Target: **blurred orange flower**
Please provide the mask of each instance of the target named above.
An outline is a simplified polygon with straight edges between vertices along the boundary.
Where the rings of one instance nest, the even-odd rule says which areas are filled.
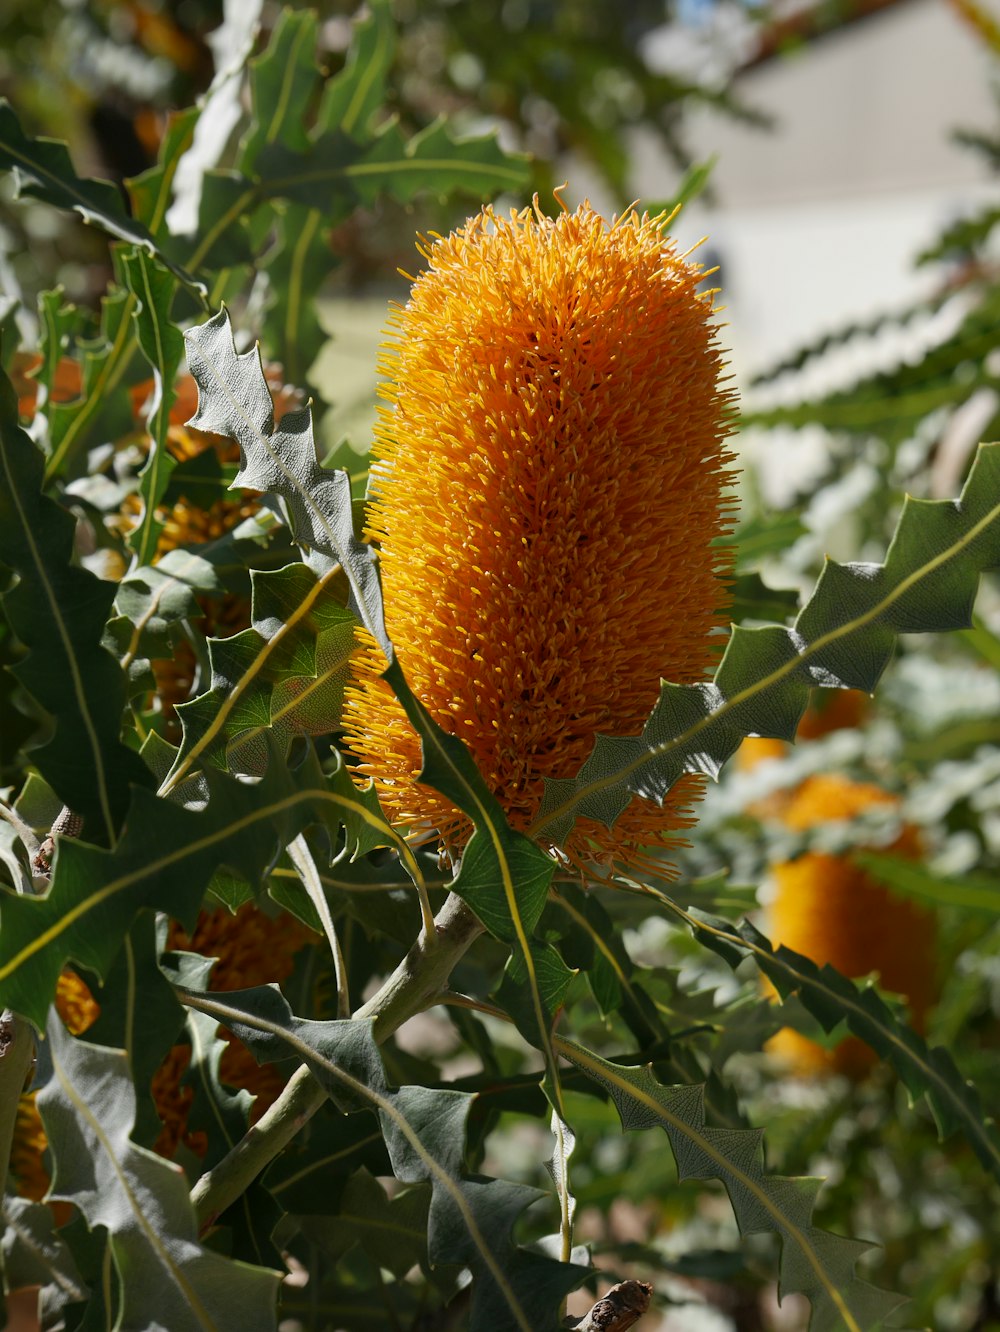
[[[891,893],[845,855],[810,852],[793,861],[772,867],[777,891],[769,910],[771,942],[788,946],[820,965],[829,964],[853,979],[877,972],[881,988],[908,998],[912,1022],[920,1031],[935,994],[935,921],[933,915],[912,902]],[[874,785],[836,776],[815,776],[805,781],[783,811],[783,822],[794,830],[807,831],[827,822],[852,819],[871,807],[898,805],[897,798]],[[768,1048],[785,1058],[797,1073],[831,1070],[857,1076],[873,1065],[877,1057],[868,1045],[851,1036],[830,1051],[786,1027],[773,1038]],[[889,850],[899,857],[918,859],[923,852],[918,831],[907,824]]]

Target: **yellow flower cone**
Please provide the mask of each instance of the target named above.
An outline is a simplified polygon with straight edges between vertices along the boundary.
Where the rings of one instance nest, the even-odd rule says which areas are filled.
[[[380,547],[387,625],[409,683],[440,725],[463,739],[515,827],[526,828],[540,808],[544,778],[572,776],[588,756],[596,734],[637,735],[657,698],[661,677],[685,683],[703,678],[715,661],[730,555],[712,543],[728,530],[726,419],[730,393],[719,384],[721,360],[713,328],[711,294],[696,291],[702,276],[662,234],[667,219],[628,214],[609,227],[587,204],[550,221],[536,207],[502,218],[487,209],[456,233],[429,243],[408,304],[395,312],[382,369],[391,379],[375,434],[367,534]],[[468,821],[441,796],[418,782],[420,743],[379,673],[385,665],[373,643],[362,643],[345,706],[346,740],[393,820],[454,850],[469,834]],[[690,776],[678,783],[664,808],[636,799],[612,829],[581,820],[565,850],[574,861],[592,866],[630,857],[642,846],[676,844],[669,834],[688,825],[701,780]]]
[[[881,989],[907,997],[914,1026],[920,1031],[935,994],[935,924],[933,915],[881,886],[852,861],[850,856],[810,852],[791,862],[775,866],[776,895],[769,911],[769,928],[773,944],[783,944],[820,965],[828,963],[854,979],[877,972]],[[783,811],[783,821],[791,828],[803,832],[827,822],[850,819],[875,806],[895,805],[896,798],[875,785],[851,781],[839,776],[813,776],[802,785]],[[834,1071],[858,1077],[876,1062],[876,1055],[864,1042],[850,1036],[830,1051],[787,1027],[774,1037],[768,1047],[786,1061],[792,1071],[802,1074]],[[922,854],[918,830],[906,825],[890,850],[897,856],[915,859]]]

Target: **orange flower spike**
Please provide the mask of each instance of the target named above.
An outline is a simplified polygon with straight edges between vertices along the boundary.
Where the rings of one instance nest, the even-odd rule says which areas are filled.
[[[845,855],[810,852],[791,862],[773,867],[777,893],[769,910],[771,939],[805,955],[819,965],[828,963],[853,979],[878,972],[882,989],[907,997],[914,1025],[920,1031],[935,994],[935,921],[933,915],[916,904],[891,893]],[[784,822],[792,829],[805,832],[826,822],[851,819],[869,808],[898,804],[894,796],[878,787],[837,776],[815,776],[804,782],[783,813]],[[830,1069],[857,1076],[873,1065],[876,1057],[866,1044],[850,1036],[830,1052],[790,1029],[782,1029],[768,1047],[785,1058],[796,1072],[807,1073]],[[922,854],[919,832],[907,824],[890,850],[897,856],[915,860]]]
[[[609,227],[588,205],[550,220],[535,207],[501,219],[489,208],[447,238],[436,237],[423,251],[428,266],[389,323],[395,334],[380,367],[391,378],[375,435],[367,535],[380,545],[387,627],[411,686],[438,722],[465,741],[515,827],[529,826],[542,800],[544,777],[572,776],[588,756],[596,734],[638,734],[656,700],[661,677],[685,683],[702,679],[715,660],[730,554],[712,543],[729,530],[727,415],[732,394],[721,386],[711,293],[697,293],[702,274],[662,235],[667,219],[629,213]],[[373,643],[364,639],[344,708],[347,740],[395,821],[437,833],[444,845],[459,848],[469,832],[467,821],[438,794],[418,784],[419,742],[379,673],[384,666]],[[566,850],[579,863],[606,863],[650,844],[670,845],[669,831],[689,826],[701,779],[684,778],[662,808],[636,799],[612,830],[581,820]]]

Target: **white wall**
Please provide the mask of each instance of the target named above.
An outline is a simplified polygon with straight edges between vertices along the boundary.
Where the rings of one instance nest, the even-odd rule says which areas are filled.
[[[909,0],[747,72],[736,83],[741,98],[775,116],[773,131],[755,130],[716,113],[698,110],[689,120],[685,137],[696,158],[719,154],[713,178],[720,206],[693,205],[674,226],[685,246],[707,233],[720,258],[734,368],[740,381],[829,327],[906,304],[935,282],[933,273],[914,274],[912,260],[944,225],[987,196],[1000,199],[1000,179],[993,183],[980,157],[949,142],[952,130],[960,126],[991,132],[1000,126],[1000,106],[990,91],[991,64],[980,42],[944,0]],[[671,196],[678,177],[650,133],[636,137],[635,195],[650,201]],[[612,211],[616,205],[584,171],[569,167],[573,199],[589,192],[594,203]],[[672,36],[665,30],[663,48],[652,42],[649,55],[670,64]]]

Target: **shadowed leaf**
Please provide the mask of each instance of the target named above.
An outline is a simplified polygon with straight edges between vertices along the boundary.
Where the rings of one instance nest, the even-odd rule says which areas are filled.
[[[183,337],[169,317],[176,287],[176,280],[144,251],[136,250],[122,257],[122,269],[126,283],[135,301],[134,317],[139,345],[153,372],[153,392],[147,406],[147,426],[150,443],[148,458],[140,474],[139,491],[143,501],[143,511],[139,523],[128,539],[139,566],[152,563],[163,524],[156,518],[156,510],[166,490],[175,463],[166,450],[171,408],[175,397],[174,382],[183,354]]]
[[[33,138],[25,134],[10,104],[4,99],[0,99],[0,168],[13,171],[20,193],[38,198],[57,207],[77,211],[87,222],[97,225],[114,237],[140,246],[161,259],[181,281],[200,291],[200,287],[185,270],[175,265],[160,251],[146,227],[129,216],[122,196],[115,185],[107,181],[79,177],[74,170],[65,144],[51,139]]]
[[[70,958],[101,976],[106,975],[138,910],[163,910],[191,931],[213,872],[222,864],[251,884],[261,884],[281,849],[312,824],[329,827],[334,845],[339,827],[346,825],[348,847],[395,843],[394,835],[341,767],[325,776],[312,756],[293,772],[276,759],[258,783],[241,782],[208,768],[202,776],[208,804],[201,810],[188,809],[143,790],[135,790],[124,836],[112,852],[74,839],[59,842],[49,892],[43,897],[17,896],[5,891],[0,896],[0,1001],[42,1026],[62,967]]]
[[[343,1113],[369,1108],[377,1113],[396,1178],[407,1184],[430,1183],[432,1193],[428,1223],[429,1262],[468,1265],[474,1273],[471,1332],[494,1332],[499,1326],[522,1332],[556,1332],[560,1301],[584,1276],[586,1269],[556,1262],[512,1244],[511,1227],[527,1205],[539,1196],[538,1191],[505,1181],[464,1176],[465,1124],[474,1097],[458,1092],[413,1086],[389,1088],[370,1021],[310,1022],[294,1017],[280,992],[274,986],[232,993],[204,995],[178,990],[182,1001],[227,1025],[263,1063],[292,1058],[305,1062]]]
[[[15,571],[19,583],[4,596],[5,611],[12,628],[30,652],[11,670],[54,719],[53,735],[32,756],[37,767],[66,804],[85,819],[88,837],[113,841],[129,802],[129,784],[149,785],[149,776],[137,755],[118,740],[125,697],[125,677],[101,642],[116,586],[72,564],[75,519],[59,505],[41,494],[43,456],[18,424],[16,395],[6,375],[0,375],[0,561]]]
[[[130,1142],[135,1110],[135,1092],[125,1053],[69,1037],[53,1010],[43,1051],[49,1074],[37,1098],[54,1163],[51,1196],[75,1203],[91,1228],[106,1227],[117,1272],[124,1277],[141,1273],[141,1279],[121,1279],[118,1327],[170,1332],[189,1329],[213,1332],[236,1325],[248,1332],[274,1332],[279,1273],[233,1262],[199,1245],[186,1180],[180,1168]]]

